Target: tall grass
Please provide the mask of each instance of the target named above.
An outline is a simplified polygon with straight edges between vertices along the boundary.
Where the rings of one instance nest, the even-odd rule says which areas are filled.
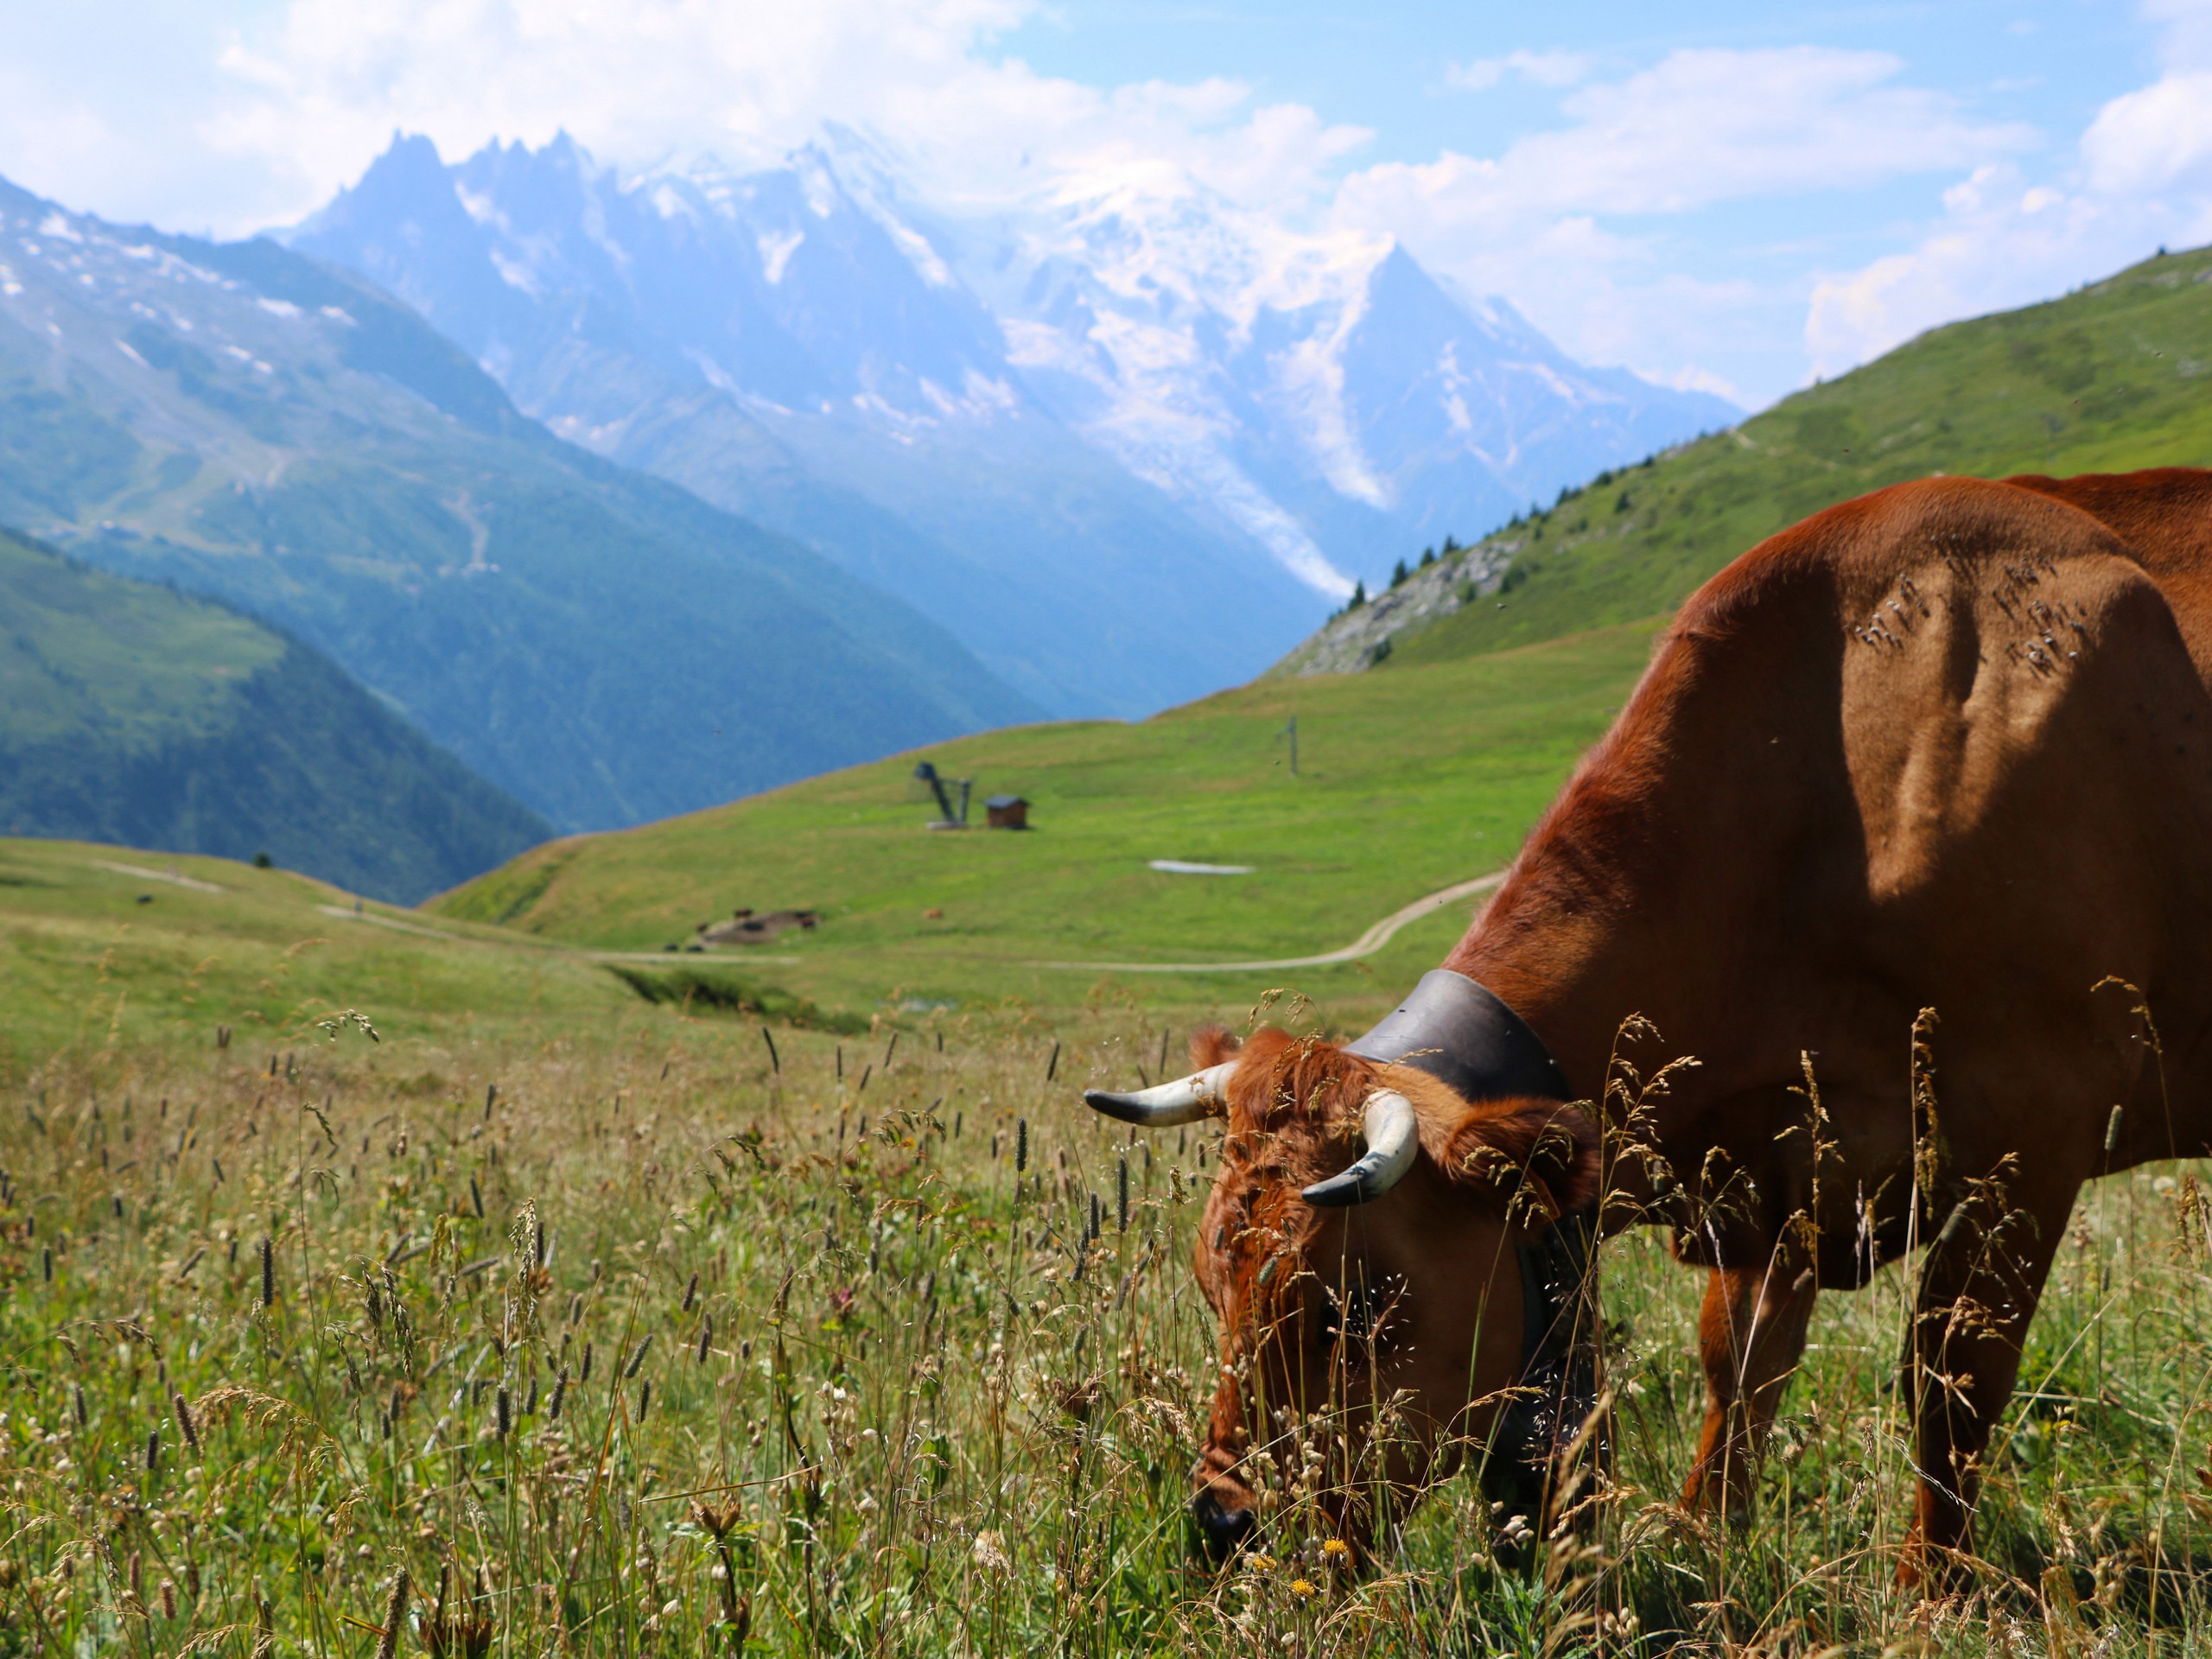
[[[1443,1483],[1360,1574],[1319,1531],[1280,1516],[1259,1554],[1219,1573],[1192,1560],[1181,1508],[1216,1366],[1216,1332],[1186,1265],[1211,1135],[1128,1136],[1076,1103],[1084,1081],[1157,1072],[1168,1034],[1129,1010],[1098,1009],[1047,1033],[1012,1014],[862,1036],[777,1030],[775,1061],[757,1033],[702,1020],[617,1043],[575,1035],[530,1052],[339,1038],[287,1054],[162,1052],[52,1065],[15,1090],[1,1129],[0,1649],[29,1653],[439,1654],[1456,1653],[1868,1649],[2075,1653],[2196,1650],[2212,1573],[2206,1539],[2204,1196],[2177,1170],[2117,1179],[2084,1204],[2035,1327],[2021,1395],[1992,1450],[1980,1574],[1962,1594],[1933,1606],[1892,1587],[1910,1484],[1905,1403],[1893,1389],[1909,1280],[1824,1300],[1749,1523],[1688,1516],[1672,1503],[1703,1405],[1693,1343],[1698,1281],[1642,1236],[1608,1245],[1604,1266],[1619,1483],[1588,1531],[1542,1541],[1526,1573],[1491,1565],[1491,1509],[1465,1478]]]

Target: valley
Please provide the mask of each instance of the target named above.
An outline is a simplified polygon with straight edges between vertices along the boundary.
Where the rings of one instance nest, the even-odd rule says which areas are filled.
[[[228,608],[163,588],[99,572],[0,530],[0,831],[70,836],[307,867],[354,892],[412,904],[545,839],[551,828],[518,801],[477,778],[311,648]]]
[[[1038,712],[921,616],[797,544],[550,436],[459,350],[385,295],[265,241],[219,245],[105,224],[0,186],[0,518],[115,573],[196,590],[270,620],[315,646],[464,765],[563,830],[610,827],[680,811],[941,736],[1033,717]]]

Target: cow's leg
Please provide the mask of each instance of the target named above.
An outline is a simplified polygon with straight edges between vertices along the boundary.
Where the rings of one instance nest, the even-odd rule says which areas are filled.
[[[1981,1455],[2015,1382],[2024,1336],[2073,1200],[2070,1191],[2063,1198],[2012,1212],[2000,1226],[1994,1222],[1995,1206],[1986,1200],[1958,1205],[1943,1225],[1921,1269],[1904,1385],[1912,1399],[1916,1420],[1916,1513],[1899,1577],[1910,1583],[1923,1580],[1951,1553],[1970,1550]]]
[[[1775,1417],[1786,1382],[1799,1361],[1817,1291],[1811,1273],[1780,1256],[1763,1268],[1717,1268],[1710,1274],[1700,1319],[1700,1353],[1708,1387],[1708,1405],[1697,1455],[1683,1491],[1685,1506],[1718,1508],[1733,1515],[1748,1511],[1754,1489],[1757,1459]]]

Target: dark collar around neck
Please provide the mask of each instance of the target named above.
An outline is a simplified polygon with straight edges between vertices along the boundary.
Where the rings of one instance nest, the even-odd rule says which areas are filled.
[[[1465,976],[1441,968],[1427,973],[1397,1009],[1344,1049],[1370,1060],[1404,1065],[1439,1078],[1471,1102],[1522,1096],[1566,1102],[1573,1098],[1562,1070],[1529,1026],[1497,995]]]

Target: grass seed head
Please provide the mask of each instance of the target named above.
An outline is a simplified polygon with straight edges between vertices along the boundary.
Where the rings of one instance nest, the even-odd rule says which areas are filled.
[[[377,1650],[377,1659],[395,1659],[405,1612],[410,1585],[409,1573],[403,1565],[395,1573],[390,1591],[381,1633]]]

